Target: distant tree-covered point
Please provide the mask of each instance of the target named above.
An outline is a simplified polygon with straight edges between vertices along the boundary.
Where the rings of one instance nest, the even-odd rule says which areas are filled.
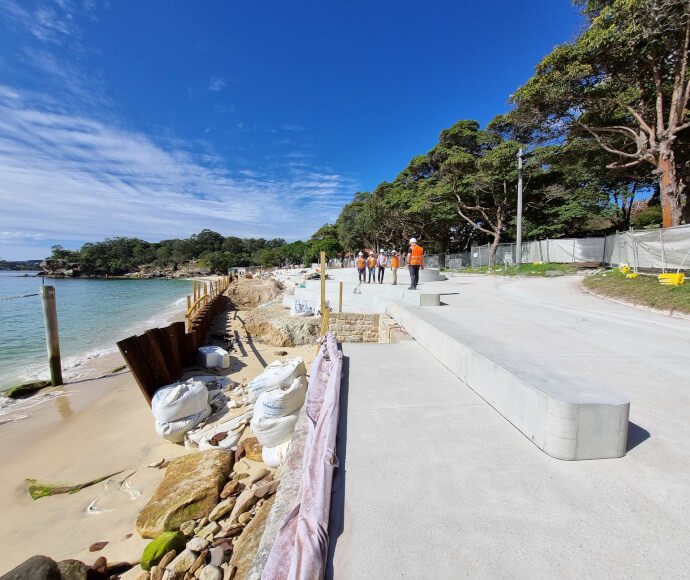
[[[318,231],[311,240],[288,243],[283,239],[245,238],[226,236],[207,228],[189,238],[163,240],[159,242],[149,242],[136,238],[119,237],[106,239],[100,242],[87,243],[75,251],[65,249],[60,245],[53,246],[51,256],[46,259],[47,264],[60,262],[67,268],[73,267],[86,276],[119,276],[138,271],[144,267],[150,266],[164,270],[175,270],[185,264],[194,261],[200,266],[221,274],[227,273],[230,268],[250,266],[272,267],[282,265],[291,265],[316,261],[322,249],[327,249],[329,258],[334,257],[341,249],[339,242]]]
[[[7,271],[35,271],[40,270],[40,264],[41,260],[13,261],[4,260],[0,260],[0,270]]]

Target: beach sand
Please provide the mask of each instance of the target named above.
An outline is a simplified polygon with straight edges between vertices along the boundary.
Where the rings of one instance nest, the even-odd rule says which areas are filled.
[[[65,395],[23,412],[28,418],[0,425],[3,444],[0,448],[0,502],[3,524],[0,534],[0,572],[6,572],[32,555],[45,554],[56,560],[77,558],[90,565],[102,554],[110,562],[139,560],[147,541],[140,538],[135,529],[136,515],[145,506],[165,471],[147,466],[162,459],[171,459],[189,452],[183,446],[168,443],[156,434],[150,409],[130,373],[126,370],[117,374],[71,384],[51,391],[64,390]],[[239,382],[250,380],[260,373],[265,365],[277,359],[302,356],[309,369],[316,354],[316,345],[280,348],[246,340],[239,322],[229,316],[229,324],[243,336],[242,344],[231,352],[231,367],[222,373]],[[106,485],[104,481],[74,494],[64,494],[32,500],[28,493],[27,477],[43,483],[77,484],[123,470]],[[107,372],[124,363],[118,352],[89,361]],[[100,541],[110,542],[102,551],[92,553],[88,551],[89,545]],[[184,376],[209,374],[201,369]],[[87,513],[89,505],[103,511]]]

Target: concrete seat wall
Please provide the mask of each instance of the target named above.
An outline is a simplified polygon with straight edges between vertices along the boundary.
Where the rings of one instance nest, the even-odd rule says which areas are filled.
[[[615,391],[560,371],[548,362],[528,360],[522,355],[471,329],[463,328],[443,317],[441,309],[428,309],[411,307],[401,302],[389,301],[385,311],[407,330],[421,345],[500,413],[538,447],[551,456],[565,460],[599,459],[621,457],[626,452],[629,406],[628,399]]]

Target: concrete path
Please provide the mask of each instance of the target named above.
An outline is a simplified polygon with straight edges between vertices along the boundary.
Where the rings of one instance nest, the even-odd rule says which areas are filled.
[[[547,360],[565,370],[595,379],[628,396],[631,402],[629,451],[623,459],[565,462],[546,456],[415,342],[392,345],[345,345],[347,379],[344,391],[336,493],[332,509],[332,574],[334,578],[577,577],[686,577],[690,562],[686,543],[690,533],[690,430],[687,419],[690,414],[690,322],[641,311],[580,293],[577,279],[519,280],[480,277],[427,285],[444,291],[442,310],[459,324],[469,324],[522,351]]]

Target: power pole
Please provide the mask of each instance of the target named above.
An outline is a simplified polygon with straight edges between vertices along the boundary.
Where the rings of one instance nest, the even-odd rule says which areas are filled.
[[[516,264],[518,268],[521,265],[522,259],[521,253],[522,241],[522,217],[523,195],[523,149],[519,147],[518,156],[518,178],[517,201],[517,224],[516,247]]]
[[[47,344],[47,349],[49,360],[49,364],[52,386],[63,385],[58,332],[58,325],[55,296],[55,290],[53,286],[41,286],[40,293],[43,307]]]

